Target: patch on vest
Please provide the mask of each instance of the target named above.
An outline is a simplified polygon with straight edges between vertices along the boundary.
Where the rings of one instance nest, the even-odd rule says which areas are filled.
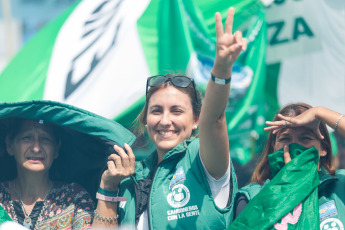
[[[190,194],[189,190],[186,186],[182,184],[178,184],[173,187],[167,197],[167,200],[170,205],[175,208],[179,208],[184,206],[189,202],[190,198]]]
[[[339,219],[335,218],[329,218],[325,220],[320,224],[320,229],[323,230],[344,230],[344,227],[342,223]]]
[[[319,211],[320,221],[324,220],[325,219],[333,216],[338,215],[337,208],[336,208],[334,200],[332,200],[328,202],[319,206]]]
[[[170,182],[169,189],[170,190],[177,184],[187,179],[186,178],[186,177],[182,166],[180,166],[176,171],[172,178]]]
[[[175,209],[169,210],[167,212],[167,217],[168,221],[176,220],[180,219],[187,218],[194,216],[199,216],[200,214],[199,210],[197,205],[193,205],[184,207],[186,205],[187,205],[190,199],[190,194],[189,190],[186,186],[182,184],[178,184],[173,187],[171,193],[168,194],[167,199],[168,203]]]

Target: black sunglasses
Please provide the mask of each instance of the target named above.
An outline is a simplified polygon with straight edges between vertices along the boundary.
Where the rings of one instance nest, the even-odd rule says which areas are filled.
[[[146,97],[150,87],[155,87],[163,84],[167,82],[168,81],[170,81],[174,86],[182,88],[186,88],[192,83],[195,93],[195,95],[197,103],[199,103],[199,101],[196,89],[194,80],[193,79],[186,76],[174,76],[176,75],[171,76],[159,75],[155,75],[157,76],[152,76],[147,79],[146,90]]]

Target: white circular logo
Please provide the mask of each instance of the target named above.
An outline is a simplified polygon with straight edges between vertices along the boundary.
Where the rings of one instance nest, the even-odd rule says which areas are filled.
[[[175,208],[179,208],[184,206],[189,202],[190,198],[190,193],[188,189],[185,185],[181,184],[177,184],[179,185],[176,185],[172,188],[171,193],[168,194],[167,199],[168,203],[173,207]]]
[[[333,218],[329,218],[325,220],[321,223],[320,228],[322,230],[344,230],[344,227],[342,223],[339,219]]]

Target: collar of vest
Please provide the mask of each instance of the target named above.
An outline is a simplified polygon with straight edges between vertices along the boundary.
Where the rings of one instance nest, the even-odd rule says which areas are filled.
[[[158,155],[157,150],[154,150],[148,157],[143,160],[139,162],[136,162],[135,168],[136,168],[135,172],[132,176],[133,181],[137,183],[138,179],[139,180],[145,179],[149,177],[154,173],[157,166],[158,159]],[[193,141],[198,139],[195,138],[191,138],[191,139],[183,141],[174,148],[165,154],[164,158],[160,164],[178,156],[186,152],[188,145]]]
[[[324,167],[321,167],[321,170],[317,173],[319,173],[320,184],[319,187],[327,185],[332,182],[334,182],[338,180],[339,179],[335,176],[330,175]]]

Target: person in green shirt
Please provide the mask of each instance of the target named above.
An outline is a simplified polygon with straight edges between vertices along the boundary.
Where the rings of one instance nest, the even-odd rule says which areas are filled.
[[[320,229],[329,229],[332,227],[339,227],[336,229],[343,229],[345,224],[345,192],[343,188],[345,187],[345,170],[341,169],[336,171],[333,164],[331,143],[326,124],[345,138],[345,119],[343,115],[324,107],[313,107],[304,103],[298,103],[285,106],[275,117],[273,121],[267,121],[265,131],[270,132],[266,146],[263,153],[262,159],[255,169],[251,181],[252,183],[240,190],[236,200],[236,210],[235,217],[238,221],[234,225],[246,223],[246,227],[252,224],[243,216],[249,211],[245,207],[250,205],[255,198],[260,196],[261,202],[255,201],[255,205],[260,203],[264,207],[260,214],[263,222],[266,210],[272,218],[274,214],[279,220],[275,224],[267,225],[265,229],[279,229],[280,224],[285,220],[289,227],[284,229],[291,229],[299,223],[303,215],[294,215],[293,209],[298,210],[293,207],[287,213],[282,214],[277,214],[284,206],[288,206],[288,201],[280,203],[284,198],[279,196],[288,196],[287,199],[294,200],[293,195],[303,194],[302,189],[298,187],[307,181],[306,173],[311,173],[307,176],[312,179],[316,174],[317,180],[305,185],[311,189],[302,200],[305,202],[315,190],[317,195],[313,202],[316,207],[316,212],[309,211],[310,218],[316,218],[311,222],[320,223]],[[301,158],[299,160],[297,154],[293,153],[297,148],[303,152],[314,149],[317,155],[312,159],[315,163],[315,172],[312,168],[304,170],[300,164],[300,168],[292,168],[300,161],[305,159]],[[282,165],[277,172],[272,170],[276,170],[275,163],[277,152],[280,156]],[[271,199],[276,199],[275,195],[277,195],[277,200],[272,206],[265,206],[273,200]],[[303,204],[301,210],[306,210]],[[265,197],[265,192],[270,195]],[[276,192],[271,192],[276,189]]]

